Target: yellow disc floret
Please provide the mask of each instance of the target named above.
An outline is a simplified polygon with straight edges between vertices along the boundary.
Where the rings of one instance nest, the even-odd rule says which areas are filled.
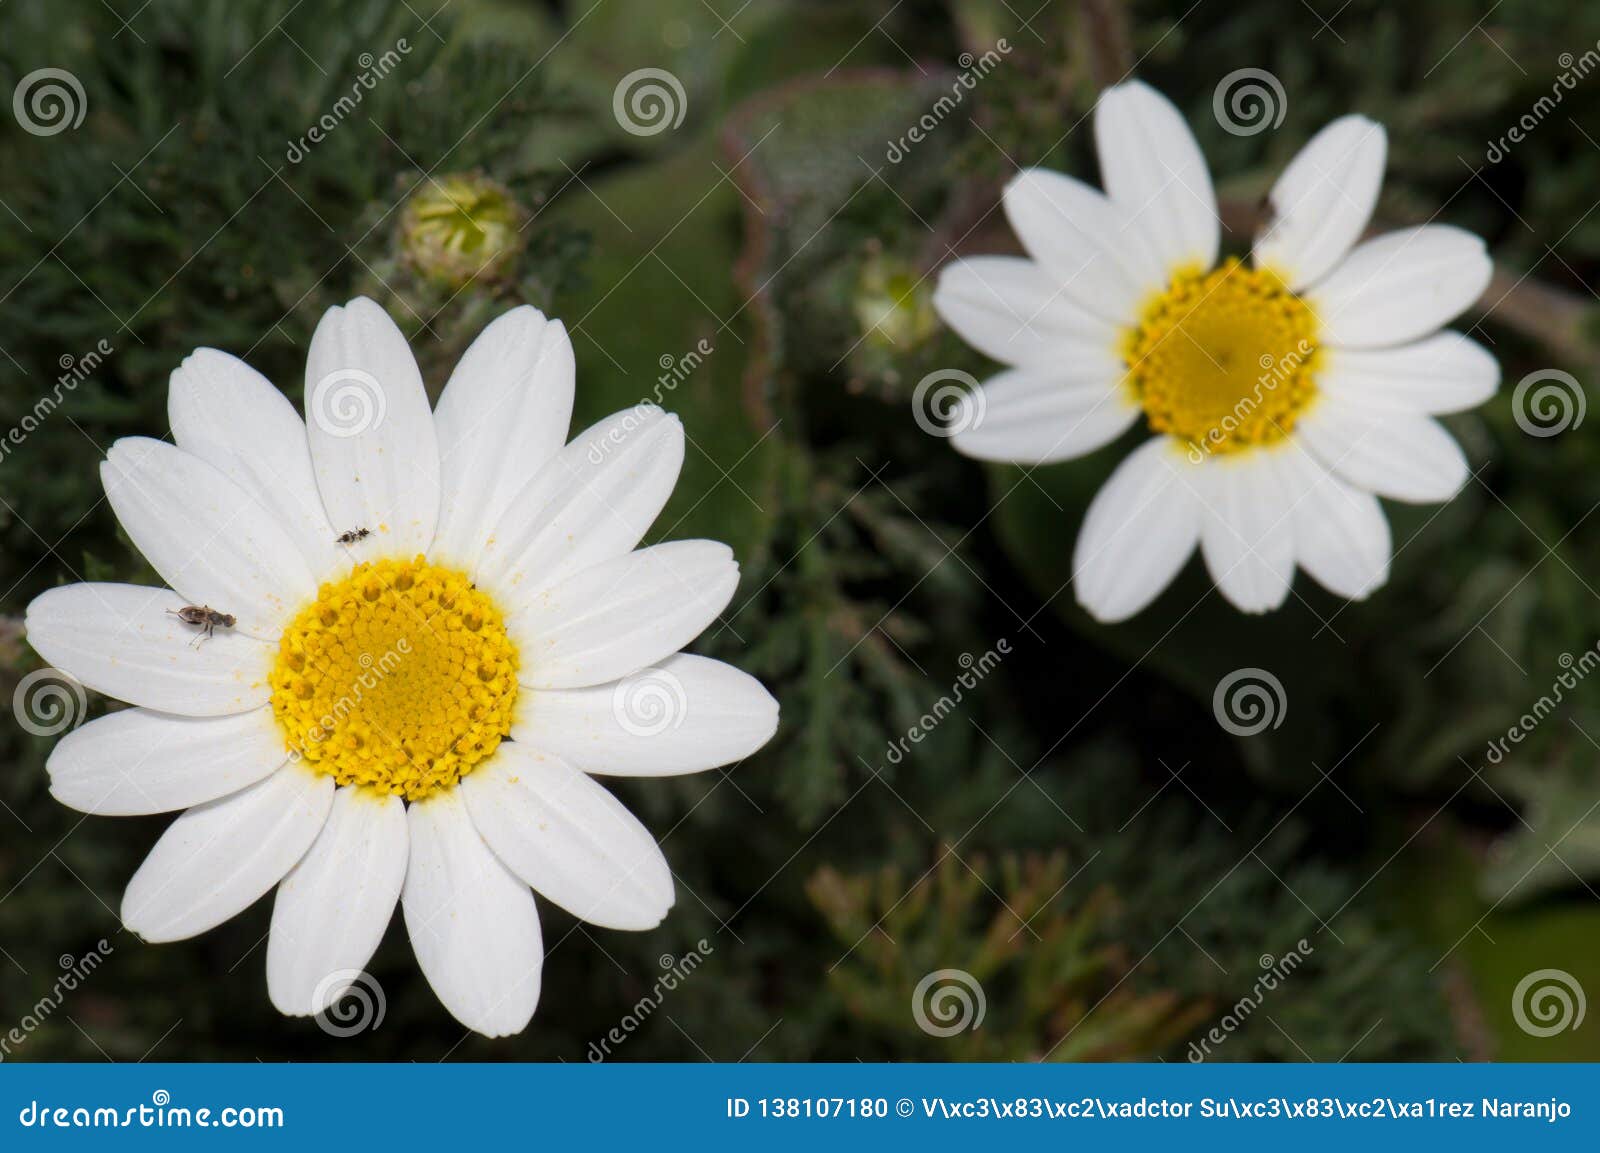
[[[414,800],[451,787],[494,751],[509,731],[517,694],[517,654],[494,602],[460,573],[418,559],[413,561],[385,560],[360,564],[347,577],[322,585],[317,597],[285,628],[270,678],[273,711],[293,753],[342,785],[357,785]]]
[[[1150,300],[1137,325],[1127,330],[1122,351],[1128,366],[1127,380],[1153,431],[1178,437],[1204,453],[1226,453],[1283,440],[1315,394],[1317,324],[1314,312],[1269,269],[1251,269],[1232,259],[1211,272],[1179,272],[1167,290]]]

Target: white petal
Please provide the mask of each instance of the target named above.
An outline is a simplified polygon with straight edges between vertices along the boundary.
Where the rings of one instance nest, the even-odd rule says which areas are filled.
[[[965,455],[982,460],[1043,464],[1076,458],[1108,444],[1134,423],[1142,409],[1118,384],[1121,371],[1114,367],[1091,384],[1075,381],[1068,376],[1076,366],[1063,366],[1057,370],[1040,367],[1006,370],[985,382],[978,394],[964,397],[951,422],[953,447]]]
[[[457,789],[410,805],[408,813],[411,847],[402,899],[405,924],[420,967],[447,1010],[467,1027],[492,1038],[520,1032],[531,1019],[539,997],[544,952],[533,893],[497,859],[474,828]]]
[[[497,318],[474,340],[455,369],[435,408],[443,496],[433,553],[470,570],[487,538],[516,495],[565,443],[573,407],[575,366],[572,347],[564,326],[529,306],[520,306]]]
[[[582,920],[613,929],[644,930],[657,926],[675,901],[670,868],[650,832],[603,785],[555,757],[503,743],[490,763],[464,778],[460,788],[474,826],[503,863],[537,892]]]
[[[1443,331],[1417,342],[1393,348],[1371,349],[1330,348],[1322,350],[1323,363],[1317,370],[1317,388],[1363,406],[1440,414],[1468,410],[1490,398],[1498,388],[1501,373],[1497,359],[1478,343],[1457,332]]]
[[[696,772],[739,761],[764,746],[776,730],[780,708],[758,680],[723,662],[688,654],[679,654],[612,684],[569,690],[526,690],[519,696],[518,715],[512,734],[516,742],[559,756],[587,772],[631,776],[660,776]]]
[[[328,309],[314,333],[307,359],[305,394],[308,437],[319,489],[336,535],[364,528],[373,534],[352,550],[359,557],[385,555],[408,557],[427,550],[433,538],[440,503],[439,454],[433,418],[417,365],[402,333],[386,312],[370,299],[358,298],[345,306]]]
[[[1376,497],[1346,484],[1303,451],[1284,453],[1284,463],[1302,473],[1293,514],[1296,558],[1307,573],[1334,594],[1360,601],[1387,582],[1392,548],[1390,526]]]
[[[234,629],[218,629],[210,639],[198,639],[196,627],[182,623],[174,614],[188,602],[168,589],[105,583],[80,583],[45,591],[28,606],[25,622],[27,640],[43,659],[96,691],[126,702],[184,716],[218,716],[248,711],[266,703],[271,692],[267,677],[276,649]]]
[[[1023,170],[1009,182],[1003,197],[1004,210],[1027,252],[1057,280],[1065,294],[1086,309],[1114,323],[1133,323],[1146,296],[1165,287],[1165,269],[1147,249],[1142,231],[1132,225],[1104,194],[1068,176],[1038,168]]]
[[[520,681],[530,688],[576,688],[613,681],[667,658],[699,635],[728,604],[738,584],[739,571],[730,549],[718,542],[691,540],[658,544],[580,572],[531,597],[511,614],[507,627],[521,655]]]
[[[1201,537],[1202,554],[1220,591],[1242,612],[1257,613],[1280,607],[1288,593],[1294,570],[1294,523],[1292,510],[1296,492],[1288,479],[1298,475],[1279,468],[1276,458],[1292,449],[1250,451],[1208,458],[1200,472],[1205,508]]]
[[[334,792],[332,777],[314,775],[299,764],[290,764],[244,791],[188,810],[168,828],[129,883],[121,906],[124,925],[147,941],[158,943],[184,939],[202,933],[243,911],[273,887],[304,856],[326,821]]]
[[[1075,545],[1073,562],[1077,600],[1089,613],[1102,622],[1116,622],[1132,616],[1154,599],[1182,568],[1197,543],[1203,513],[1195,489],[1195,466],[1186,458],[1186,450],[1170,437],[1155,437],[1134,451],[1120,464],[1093,499]]]
[[[1481,238],[1451,225],[1427,225],[1381,235],[1356,247],[1344,261],[1306,293],[1321,323],[1321,340],[1328,345],[1367,348],[1401,344],[1434,332],[1473,304],[1488,286],[1493,266]]]
[[[1385,128],[1363,116],[1349,115],[1329,123],[1300,150],[1277,180],[1267,198],[1271,217],[1253,245],[1256,266],[1274,268],[1297,290],[1327,274],[1355,245],[1370,219],[1380,191],[1386,156]]]
[[[165,442],[139,437],[118,439],[100,468],[107,498],[128,536],[165,582],[195,605],[204,605],[237,618],[237,629],[265,640],[275,640],[287,618],[316,593],[316,583],[298,547],[271,514],[213,466]]]
[[[168,404],[169,419],[177,446],[220,470],[273,515],[295,542],[313,576],[322,580],[343,561],[316,485],[304,423],[287,398],[262,375],[234,356],[204,347],[191,354],[171,376]]]
[[[1113,325],[1077,306],[1045,271],[1031,261],[1014,257],[983,256],[962,259],[942,268],[932,303],[941,317],[963,340],[994,360],[1013,365],[1070,363],[1082,355],[1099,358],[1114,356],[1118,333]]]
[[[1163,96],[1143,82],[1133,81],[1105,90],[1096,105],[1094,121],[1095,138],[1105,190],[1132,224],[1144,233],[1153,252],[1167,270],[1186,265],[1209,269],[1216,261],[1220,243],[1220,227],[1214,191],[1205,160],[1194,137],[1178,110]]]
[[[268,776],[286,762],[289,756],[283,736],[267,707],[218,719],[182,717],[137,708],[119,711],[90,722],[61,738],[47,761],[51,794],[60,802],[80,811],[105,816],[145,815],[179,810],[232,794]]]
[[[561,450],[520,493],[496,525],[475,573],[510,601],[526,596],[587,567],[624,555],[634,548],[669,499],[684,459],[684,433],[678,418],[646,404],[607,417]]]
[[[1305,411],[1296,425],[1301,441],[1327,466],[1358,488],[1409,503],[1433,503],[1449,500],[1465,483],[1470,472],[1465,456],[1453,437],[1433,418],[1422,414],[1363,407],[1334,396],[1325,396]]]
[[[275,897],[267,956],[268,991],[274,1006],[287,1015],[313,1015],[333,1004],[364,969],[380,943],[398,901],[406,873],[408,835],[404,804],[398,796],[385,796],[357,788],[340,788],[335,792],[326,824],[308,852],[283,880]]]

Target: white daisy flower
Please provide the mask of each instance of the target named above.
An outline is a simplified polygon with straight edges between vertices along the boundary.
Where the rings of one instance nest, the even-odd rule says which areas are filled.
[[[564,445],[573,404],[574,359],[564,326],[525,306],[497,318],[469,347],[433,410],[403,334],[379,305],[361,298],[325,314],[311,342],[306,373],[307,424],[275,387],[237,358],[204,348],[173,373],[168,405],[175,444],[137,437],[117,441],[101,469],[108,499],[128,535],[171,589],[84,582],[43,593],[27,609],[27,638],[43,658],[95,690],[134,705],[71,732],[48,759],[52,794],[88,814],[137,815],[183,810],[131,880],[121,907],[125,926],[152,943],[188,938],[231,918],[277,885],[266,964],[271,1001],[286,1015],[317,1014],[338,998],[374,954],[398,901],[420,966],[446,1008],[467,1027],[493,1037],[523,1030],[538,1001],[544,949],[532,889],[582,919],[619,930],[655,927],[675,900],[671,870],[650,832],[590,775],[661,776],[699,771],[747,757],[774,734],[778,705],[755,679],[721,662],[680,653],[730,602],[739,571],[727,546],[697,539],[635,548],[672,493],[685,451],[679,420],[650,405],[613,415]]]
[[[1492,355],[1462,334],[1438,331],[1482,295],[1492,266],[1481,239],[1455,227],[1427,224],[1359,242],[1377,200],[1387,150],[1383,127],[1361,116],[1342,117],[1321,130],[1292,161],[1270,192],[1268,217],[1249,262],[1219,262],[1220,224],[1211,180],[1196,141],[1176,108],[1148,85],[1134,81],[1103,92],[1093,121],[1105,192],[1041,168],[1020,172],[1006,188],[1003,207],[1029,258],[988,256],[958,261],[943,270],[934,301],[942,317],[967,342],[1008,367],[968,397],[953,419],[955,447],[977,459],[1037,465],[1075,458],[1112,442],[1141,419],[1153,436],[1124,459],[1090,504],[1072,563],[1078,600],[1097,620],[1118,622],[1140,611],[1172,581],[1197,544],[1220,591],[1241,610],[1260,613],[1283,604],[1297,565],[1339,596],[1362,599],[1387,580],[1392,538],[1377,496],[1418,504],[1451,499],[1469,476],[1464,454],[1434,415],[1470,409],[1495,393],[1500,371]]]

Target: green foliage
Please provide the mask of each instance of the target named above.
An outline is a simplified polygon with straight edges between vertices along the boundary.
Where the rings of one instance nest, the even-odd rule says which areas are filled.
[[[908,1011],[928,1035],[926,1054],[956,1060],[1103,1060],[1136,1057],[1166,1048],[1205,1017],[1204,1005],[1182,1006],[1169,990],[1142,995],[1128,983],[1128,960],[1103,940],[1099,922],[1109,894],[1102,889],[1068,911],[1059,898],[1071,880],[1066,854],[1003,856],[995,868],[980,856],[969,862],[945,845],[937,862],[908,886],[903,871],[891,866],[869,875],[847,877],[826,866],[813,875],[806,890],[847,952],[829,972],[829,985],[851,1018],[870,1030],[887,1032],[890,1055],[902,1051]],[[852,1047],[858,1057],[868,1050],[869,1041]]]
[[[48,995],[61,957],[112,944],[106,964],[10,1058],[578,1059],[649,994],[665,959],[701,950],[706,959],[610,1058],[1176,1059],[1249,992],[1267,956],[1309,944],[1308,960],[1219,1046],[1214,1060],[1598,1057],[1591,1030],[1544,1043],[1518,1030],[1506,1007],[1523,973],[1558,966],[1592,980],[1600,721],[1583,680],[1499,758],[1488,751],[1600,637],[1597,453],[1588,423],[1549,438],[1523,432],[1508,387],[1530,371],[1560,366],[1589,381],[1600,356],[1593,285],[1600,273],[1600,155],[1583,126],[1600,122],[1600,75],[1579,82],[1524,141],[1487,153],[1594,41],[1575,6],[1505,0],[1483,22],[1475,5],[1354,0],[1324,25],[1309,5],[1058,1],[1029,19],[1000,0],[761,2],[736,0],[456,1],[432,15],[403,4],[9,2],[0,7],[0,81],[61,67],[83,84],[88,114],[76,130],[36,137],[0,116],[0,423],[10,429],[55,392],[59,401],[0,463],[0,691],[34,667],[17,622],[31,596],[68,580],[155,580],[118,533],[95,467],[115,437],[166,434],[166,376],[198,345],[241,354],[298,402],[308,337],[325,308],[364,292],[404,327],[434,390],[487,319],[526,301],[565,321],[578,354],[578,427],[645,398],[680,414],[691,444],[680,484],[654,534],[728,540],[745,568],[733,606],[697,647],[759,674],[784,706],[778,738],[749,762],[694,777],[616,784],[659,838],[677,876],[678,908],[652,933],[604,933],[544,905],[545,1001],[527,1035],[502,1042],[462,1036],[421,979],[398,920],[370,967],[388,995],[383,1027],[340,1042],[270,1009],[262,975],[267,902],[195,942],[148,947],[118,929],[120,891],[166,821],[82,818],[49,798],[43,764],[53,739],[0,729],[0,1030]],[[1085,506],[1127,445],[1032,472],[973,465],[913,419],[915,385],[934,369],[993,370],[930,317],[933,276],[955,254],[1017,251],[996,196],[1016,167],[1042,163],[1095,181],[1088,117],[1097,91],[1134,66],[1185,110],[1217,175],[1231,251],[1244,250],[1258,200],[1294,150],[1333,116],[1358,110],[1387,124],[1391,151],[1379,222],[1449,221],[1485,235],[1501,268],[1473,334],[1496,351],[1507,387],[1483,409],[1449,419],[1477,471],[1445,508],[1389,508],[1398,552],[1390,584],[1363,604],[1340,603],[1301,580],[1281,613],[1242,618],[1192,569],[1142,617],[1105,629],[1074,608],[1069,557]],[[439,187],[482,178],[508,193],[522,251],[482,276],[434,275],[403,223]],[[911,990],[940,967],[973,972],[989,998],[984,1028],[939,1039],[915,1026]],[[1243,66],[1270,69],[1289,94],[1283,125],[1249,137],[1224,132],[1211,112],[1216,83]],[[1286,689],[1282,725],[1243,739],[1218,728],[1211,696],[1221,676],[1246,665],[1270,670]],[[644,67],[670,70],[688,103],[681,125],[642,135],[620,125],[612,101],[622,77]],[[899,143],[974,57],[1006,38],[1001,63],[920,141]],[[339,103],[388,50],[394,66],[347,108]],[[70,386],[58,383],[105,341],[111,350]]]

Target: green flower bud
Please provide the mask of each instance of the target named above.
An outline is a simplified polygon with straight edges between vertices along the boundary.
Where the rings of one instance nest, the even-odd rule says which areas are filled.
[[[863,266],[852,305],[853,312],[868,342],[903,351],[916,345],[933,334],[937,327],[937,317],[932,306],[932,284],[930,278],[919,278],[914,269],[905,262],[875,254]]]
[[[401,245],[407,262],[425,277],[455,290],[475,281],[489,283],[505,279],[513,273],[526,243],[522,230],[527,220],[526,213],[503,185],[478,173],[457,173],[425,181],[407,202],[401,218]]]

